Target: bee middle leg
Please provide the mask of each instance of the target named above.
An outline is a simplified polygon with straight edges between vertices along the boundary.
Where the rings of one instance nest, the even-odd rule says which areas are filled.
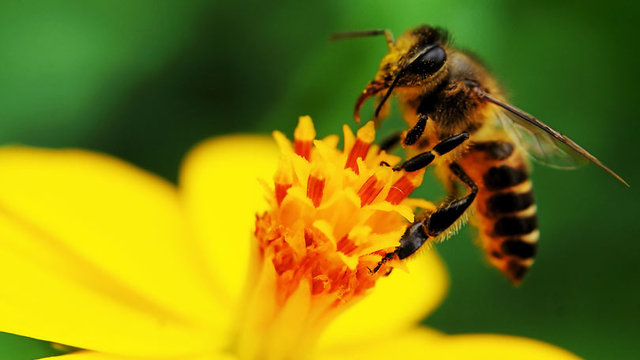
[[[400,244],[393,252],[386,254],[372,271],[377,272],[383,264],[391,260],[397,256],[400,259],[405,259],[414,253],[431,238],[435,238],[444,232],[459,220],[473,202],[478,192],[478,187],[473,181],[456,162],[450,164],[449,168],[454,175],[470,189],[469,194],[459,199],[440,205],[433,213],[424,215],[409,226],[408,226],[400,240]]]
[[[443,155],[453,150],[463,143],[469,138],[469,134],[466,131],[450,137],[443,140],[435,146],[434,146],[432,150],[421,153],[407,160],[393,170],[395,171],[404,170],[408,172],[412,172],[420,170],[430,165],[437,156]]]

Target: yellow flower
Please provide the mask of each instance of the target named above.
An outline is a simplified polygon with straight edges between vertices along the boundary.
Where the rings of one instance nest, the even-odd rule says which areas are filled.
[[[446,335],[416,325],[442,300],[447,284],[446,272],[434,251],[424,251],[406,264],[391,260],[375,274],[370,271],[386,252],[394,249],[416,206],[432,206],[424,201],[405,198],[421,181],[421,174],[407,175],[379,165],[380,161],[396,164],[399,158],[376,151],[372,124],[359,129],[357,137],[345,128],[345,152],[337,150],[337,135],[316,142],[310,118],[302,118],[292,145],[281,133],[274,134],[281,150],[270,140],[259,136],[231,136],[209,141],[197,147],[185,160],[178,189],[159,178],[113,158],[83,151],[7,147],[0,150],[0,259],[0,330],[72,346],[85,350],[55,358],[60,360],[177,359],[189,360],[222,359],[427,359],[532,359],[549,358],[576,359],[571,353],[534,340],[498,335]],[[391,266],[406,267],[390,273]]]

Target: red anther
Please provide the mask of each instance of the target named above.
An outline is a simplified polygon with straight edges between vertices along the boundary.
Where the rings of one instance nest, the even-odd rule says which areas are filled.
[[[361,207],[371,204],[382,190],[383,190],[384,186],[377,178],[374,174],[369,177],[361,187],[358,192],[358,194],[361,200]]]
[[[310,175],[308,179],[307,188],[307,197],[312,200],[315,207],[319,206],[322,200],[324,191],[325,182],[325,178],[320,178]]]
[[[283,200],[286,195],[288,190],[292,185],[290,184],[281,184],[276,182],[275,185],[275,193],[276,199],[278,206],[280,206]]]
[[[344,237],[337,242],[336,246],[338,251],[342,252],[343,254],[348,255],[353,251],[357,249],[357,247],[353,241],[351,240],[345,235]]]
[[[359,171],[357,163],[357,158],[365,159],[371,143],[365,142],[359,138],[357,138],[349,154],[345,164],[345,168],[349,168],[353,170],[357,174],[359,174]]]
[[[416,173],[406,173],[392,185],[386,199],[386,201],[394,205],[396,205],[409,196],[414,189],[420,184],[421,180],[421,176],[413,175]]]
[[[310,161],[311,152],[313,143],[312,141],[294,139],[294,149],[295,153],[304,158],[308,161]]]

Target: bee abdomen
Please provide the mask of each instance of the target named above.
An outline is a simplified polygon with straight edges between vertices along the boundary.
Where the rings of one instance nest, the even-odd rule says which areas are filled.
[[[502,271],[514,284],[519,284],[533,263],[536,254],[539,235],[536,208],[530,181],[527,180],[519,185],[497,192],[489,193],[484,199],[484,206],[478,206],[478,215],[480,219],[481,237],[491,263]]]
[[[534,205],[534,201],[533,192],[530,190],[522,193],[515,192],[497,193],[489,197],[486,201],[487,212],[488,211],[493,214],[505,214],[528,209],[530,206]]]
[[[506,165],[490,167],[483,177],[484,186],[489,190],[504,190],[524,182],[528,179],[528,174],[526,170],[522,168],[517,168]]]
[[[519,259],[531,259],[535,256],[537,248],[537,242],[530,242],[530,240],[526,240],[518,238],[513,239],[507,239],[501,242],[500,248],[503,254],[515,257]]]
[[[522,217],[514,216],[506,216],[498,219],[494,225],[493,235],[498,236],[519,236],[529,234],[538,228],[536,215],[531,216]]]
[[[475,226],[478,227],[481,242],[487,254],[489,262],[500,270],[515,284],[520,283],[533,263],[536,254],[539,235],[535,201],[525,160],[511,142],[500,140],[476,143],[466,155],[463,161],[465,168],[479,185],[479,189],[476,205]]]

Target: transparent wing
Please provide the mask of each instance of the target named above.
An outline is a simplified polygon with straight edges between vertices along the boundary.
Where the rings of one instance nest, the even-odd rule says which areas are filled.
[[[579,145],[569,138],[536,119],[525,112],[509,104],[501,101],[476,88],[478,95],[502,108],[500,119],[503,126],[528,153],[534,159],[542,163],[558,168],[570,169],[586,162],[592,162],[607,172],[625,185],[629,186],[627,182]]]
[[[573,169],[588,164],[589,160],[574,150],[563,142],[551,136],[546,132],[540,128],[522,119],[506,110],[500,110],[499,119],[502,126],[513,138],[520,147],[534,160],[547,166],[560,169]]]

